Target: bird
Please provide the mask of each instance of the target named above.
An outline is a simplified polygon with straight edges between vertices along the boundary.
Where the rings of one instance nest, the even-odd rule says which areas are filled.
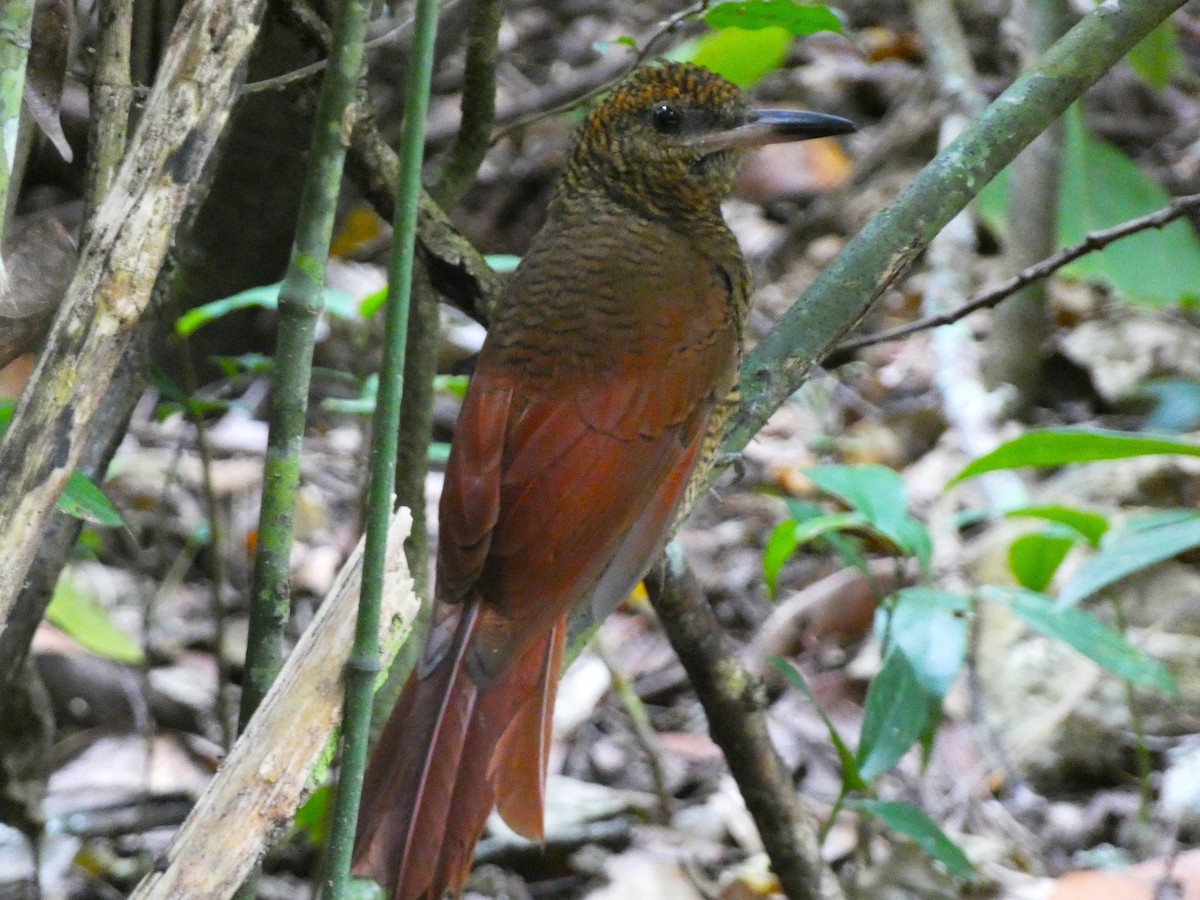
[[[732,405],[750,294],[750,271],[721,211],[746,150],[763,144],[847,133],[855,129],[847,119],[821,113],[754,108],[741,88],[695,64],[666,62],[636,69],[587,112],[541,227],[499,298],[458,418],[440,499],[433,623],[424,650],[383,730],[366,770],[354,851],[354,873],[375,879],[392,900],[442,900],[447,891],[458,897],[469,873],[473,853],[492,807],[519,835],[541,841],[551,721],[569,614],[577,603],[589,602],[602,615],[628,596],[663,549],[691,480],[712,456]]]

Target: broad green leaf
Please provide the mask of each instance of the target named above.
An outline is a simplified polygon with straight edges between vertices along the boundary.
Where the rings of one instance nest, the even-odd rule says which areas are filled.
[[[121,526],[125,524],[120,514],[100,488],[79,470],[72,472],[56,504],[59,510],[77,518],[102,526],[113,527]]]
[[[1063,588],[1058,599],[1059,605],[1070,606],[1129,575],[1182,553],[1200,546],[1200,516],[1189,513],[1185,519],[1173,516],[1164,521],[1158,519],[1147,527],[1127,527],[1109,534],[1096,554],[1084,563]]]
[[[1006,517],[1027,517],[1040,519],[1065,526],[1075,531],[1093,546],[1098,546],[1101,539],[1109,527],[1107,518],[1099,514],[1069,506],[1057,505],[1033,505],[1005,511]]]
[[[748,87],[769,73],[780,68],[786,59],[793,37],[785,28],[776,27],[748,30],[730,27],[713,31],[697,39],[686,42],[667,55],[670,59],[702,65],[741,87]]]
[[[282,281],[273,284],[251,288],[228,297],[208,303],[190,310],[179,318],[175,326],[176,333],[182,336],[189,336],[200,327],[236,310],[251,308],[277,309]],[[324,307],[326,312],[335,318],[350,319],[358,313],[354,299],[346,292],[327,287],[324,291]]]
[[[923,569],[928,569],[932,548],[928,533],[922,524],[910,516],[907,510],[907,494],[902,480],[898,474],[883,466],[866,465],[860,466],[831,465],[806,469],[805,473],[821,491],[840,498],[848,505],[862,514],[873,528],[903,552],[919,559]]]
[[[812,705],[826,726],[842,767],[843,791],[862,790],[868,786],[860,775],[856,759],[834,725],[818,702],[816,697],[799,671],[787,661],[778,657],[771,657],[770,662],[794,688],[801,692]]]
[[[139,664],[143,661],[142,649],[132,637],[114,624],[108,612],[101,606],[75,582],[68,572],[59,578],[45,616],[49,621],[90,652],[122,663]]]
[[[293,822],[297,828],[304,830],[312,844],[317,847],[324,847],[328,836],[331,813],[332,787],[323,783],[309,797],[296,811]]]
[[[934,706],[904,652],[890,652],[885,658],[882,668],[873,680],[867,694],[863,723],[857,755],[860,777],[869,780],[893,767],[923,734]]]
[[[785,521],[774,529],[765,547],[763,564],[764,576],[769,592],[774,597],[778,575],[784,564],[801,545],[836,531],[863,527],[866,523],[863,517],[855,512],[811,517],[802,521]]]
[[[969,464],[949,482],[951,486],[986,472],[1024,467],[1054,467],[1068,464],[1119,459],[1149,455],[1176,454],[1200,457],[1200,445],[1178,440],[1168,436],[1158,436],[1092,429],[1049,429],[1029,432],[999,447]]]
[[[1067,112],[1059,195],[1058,244],[1063,247],[1079,243],[1089,234],[1162,209],[1172,198],[1123,153],[1088,133],[1077,105]],[[1180,219],[1159,230],[1149,229],[1119,240],[1099,252],[1088,254],[1060,271],[1063,276],[1104,283],[1130,302],[1153,306],[1200,301],[1200,239],[1187,221]],[[1003,235],[1011,170],[1006,169],[980,193],[978,209],[990,228]],[[1170,265],[1147,265],[1146,260],[1170,260]]]
[[[966,614],[970,605],[965,598],[951,593],[918,587],[899,590],[892,608],[876,610],[876,629],[882,644],[885,638],[888,652],[899,651],[906,657],[924,691],[932,698],[943,698],[961,669],[966,653],[968,638]]]
[[[799,3],[788,0],[743,0],[743,2],[729,2],[716,5],[704,16],[704,22],[714,28],[735,27],[750,30],[756,30],[771,27],[783,28],[792,35],[806,35],[824,31],[841,33],[841,25],[836,16],[825,6]]]
[[[1186,63],[1180,50],[1176,31],[1171,21],[1167,20],[1156,28],[1130,51],[1127,58],[1132,68],[1144,81],[1157,88],[1165,87],[1171,76],[1176,72],[1185,69]]]
[[[1173,433],[1179,433],[1195,430],[1200,424],[1200,381],[1181,378],[1152,380],[1140,386],[1136,392],[1138,396],[1152,399],[1155,405],[1143,426],[1146,430]]]
[[[1060,528],[1022,535],[1016,538],[1009,547],[1008,558],[1010,568],[1017,581],[1024,587],[1034,591],[1042,591],[1049,585],[1065,556],[1078,541],[1078,534],[1072,530]]]
[[[911,838],[931,857],[944,865],[950,873],[969,882],[977,880],[975,870],[961,849],[948,838],[924,812],[908,803],[898,801],[864,800],[848,800],[847,807],[870,814],[877,818],[893,831],[903,834]]]
[[[363,299],[359,309],[360,316],[364,318],[371,318],[383,307],[386,302],[388,294],[388,287],[384,286]]]
[[[1120,634],[1081,609],[1057,605],[1044,595],[1025,590],[990,586],[980,589],[980,597],[1007,606],[1031,628],[1044,636],[1066,643],[1116,676],[1140,686],[1174,694],[1178,692],[1170,672],[1160,663],[1150,658],[1134,647]]]

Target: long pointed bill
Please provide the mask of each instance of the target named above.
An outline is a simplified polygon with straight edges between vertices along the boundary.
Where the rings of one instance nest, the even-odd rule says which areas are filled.
[[[849,133],[858,130],[851,121],[837,116],[807,111],[776,109],[753,110],[746,122],[731,129],[697,136],[688,143],[705,154],[730,149],[748,149],[773,143],[797,141]]]

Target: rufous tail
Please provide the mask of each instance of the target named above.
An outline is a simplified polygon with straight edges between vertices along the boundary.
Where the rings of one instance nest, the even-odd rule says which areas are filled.
[[[377,880],[392,900],[441,900],[448,889],[458,894],[470,871],[474,849],[493,804],[517,833],[540,840],[551,715],[566,630],[563,621],[485,689],[480,689],[466,672],[465,657],[481,618],[477,601],[463,605],[450,650],[423,678],[414,670],[391,714],[371,757],[365,777],[354,852],[354,872]]]

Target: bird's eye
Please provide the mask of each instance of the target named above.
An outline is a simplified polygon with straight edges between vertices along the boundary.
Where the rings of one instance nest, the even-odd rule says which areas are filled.
[[[678,132],[681,125],[681,116],[675,108],[666,103],[661,103],[653,109],[652,118],[654,127],[658,132],[666,134]]]

